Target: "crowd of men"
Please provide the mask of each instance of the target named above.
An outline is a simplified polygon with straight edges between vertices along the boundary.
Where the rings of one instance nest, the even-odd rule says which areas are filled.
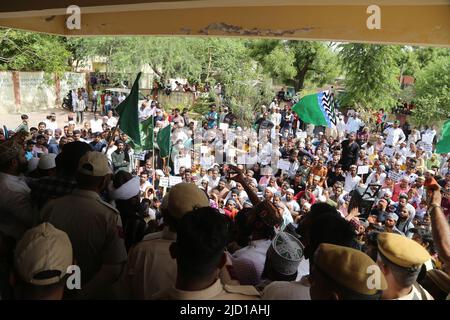
[[[364,123],[356,112],[339,113],[335,129],[316,128],[303,122],[279,96],[256,112],[252,128],[242,128],[230,108],[212,105],[209,112],[197,121],[191,120],[187,109],[167,111],[155,101],[144,102],[139,108],[139,120],[144,121],[152,116],[156,133],[170,124],[172,152],[168,158],[159,157],[158,148],[137,153],[130,138],[115,128],[119,122],[111,107],[102,115],[92,108],[93,118],[84,122],[86,106],[79,105],[78,123],[72,118],[58,123],[54,113],[35,127],[29,127],[27,115],[22,115],[19,127],[13,132],[0,132],[0,293],[2,299],[229,299],[233,300],[250,299],[385,299],[418,300],[447,299],[450,291],[450,155],[433,153],[437,133],[434,128],[402,129],[398,121],[388,122],[383,109],[374,116],[374,123]],[[363,208],[356,198],[360,189],[372,192],[373,205]]]

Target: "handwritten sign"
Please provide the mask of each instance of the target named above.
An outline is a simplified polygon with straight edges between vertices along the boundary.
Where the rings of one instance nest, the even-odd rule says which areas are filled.
[[[369,171],[369,166],[358,166],[358,169],[357,174],[359,175],[363,175],[368,173]]]
[[[278,168],[284,170],[289,170],[290,168],[290,163],[289,161],[280,159],[278,162],[277,167]]]
[[[144,161],[145,159],[146,152],[138,152],[134,154],[135,158],[139,160]]]
[[[387,156],[392,156],[394,154],[395,150],[392,148],[386,147],[383,149],[383,153]]]
[[[169,177],[161,177],[159,181],[159,187],[169,187]]]
[[[169,179],[169,183],[170,187],[172,187],[182,182],[182,178],[179,176],[170,176]]]

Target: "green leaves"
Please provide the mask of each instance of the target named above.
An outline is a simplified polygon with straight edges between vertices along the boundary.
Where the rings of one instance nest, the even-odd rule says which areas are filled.
[[[417,76],[417,80],[415,85],[416,97],[415,102],[416,108],[413,112],[413,118],[417,124],[426,124],[447,119],[450,117],[450,97],[449,93],[450,77],[450,60],[444,56],[434,58],[435,60],[427,65]]]
[[[341,50],[339,54],[345,77],[345,88],[346,92],[341,101],[341,105],[348,105],[371,109],[383,108],[387,109],[394,105],[400,86],[397,76],[399,76],[399,69],[396,62],[398,55],[398,50],[392,46],[360,44],[343,44],[339,46]]]
[[[305,85],[319,87],[333,80],[339,73],[339,69],[335,53],[332,49],[331,44],[321,42],[307,41],[291,41],[269,40],[248,41],[251,56],[259,62],[266,73],[279,82],[293,85],[297,91],[304,88]]]
[[[7,70],[32,71],[42,71],[59,73],[70,70],[68,63],[70,53],[66,48],[63,37],[28,32],[18,31],[10,29],[0,29],[0,70]]]

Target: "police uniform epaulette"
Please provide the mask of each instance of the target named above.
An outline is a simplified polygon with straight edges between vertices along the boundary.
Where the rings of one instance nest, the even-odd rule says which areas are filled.
[[[250,296],[260,296],[260,294],[257,289],[253,286],[247,285],[226,285],[228,284],[224,285],[224,290],[228,293],[240,294]]]

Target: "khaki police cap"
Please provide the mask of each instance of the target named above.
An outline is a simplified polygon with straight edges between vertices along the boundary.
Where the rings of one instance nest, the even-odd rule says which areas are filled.
[[[176,219],[180,219],[187,213],[197,208],[209,207],[209,200],[205,192],[197,187],[195,184],[189,183],[180,183],[171,188],[169,192],[168,201],[168,211],[171,216]]]
[[[393,263],[399,266],[407,268],[412,267],[418,267],[431,258],[428,252],[418,243],[402,235],[391,233],[385,233],[380,234],[378,237],[378,248],[381,254]]]
[[[68,235],[64,232],[55,228],[51,223],[43,223],[25,232],[25,233],[18,243],[15,252],[15,266],[16,270],[23,281],[36,285],[49,285],[57,283],[66,275],[67,269],[73,262],[73,255],[72,246]],[[40,273],[46,271],[57,271],[58,273],[47,278],[35,277]]]
[[[85,155],[81,157],[79,161],[78,172],[79,172],[85,175],[98,177],[105,176],[112,173],[111,169],[110,169],[106,155],[100,152],[94,151],[88,151]]]
[[[345,288],[364,295],[372,295],[376,294],[378,290],[385,290],[387,287],[387,282],[377,264],[367,254],[355,249],[326,243],[322,243],[315,252],[314,261],[315,266],[329,277]],[[380,277],[379,287],[368,285],[371,283],[369,278],[373,275],[376,268]]]

